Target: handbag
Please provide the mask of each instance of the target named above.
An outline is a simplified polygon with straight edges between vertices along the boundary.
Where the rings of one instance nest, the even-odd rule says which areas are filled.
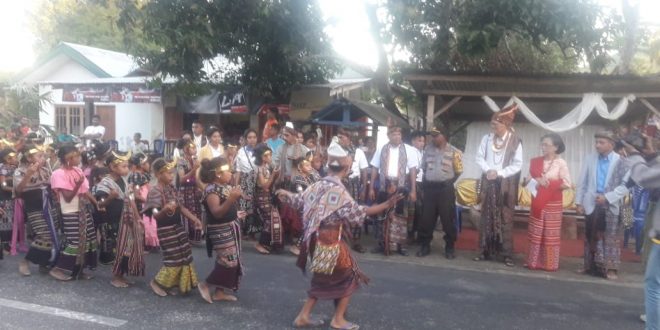
[[[330,244],[325,244],[321,242],[318,239],[315,247],[310,270],[314,273],[327,275],[331,275],[337,265],[340,253],[341,247],[342,225],[340,225],[338,239],[336,243]]]

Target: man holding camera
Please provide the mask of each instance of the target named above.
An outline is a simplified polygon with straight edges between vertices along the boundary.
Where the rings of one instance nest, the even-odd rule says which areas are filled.
[[[445,131],[434,128],[429,133],[432,138],[430,144],[426,146],[422,159],[423,178],[422,183],[423,195],[423,204],[422,216],[417,229],[422,249],[417,253],[417,257],[424,257],[430,254],[430,245],[439,215],[445,235],[445,258],[450,259],[455,259],[454,244],[456,240],[455,211],[455,200],[454,183],[463,171],[462,152],[448,143]]]
[[[644,250],[651,249],[646,263],[645,282],[645,309],[646,329],[657,329],[660,325],[660,210],[658,206],[657,193],[649,205],[649,210],[646,221],[652,224],[648,233],[651,242],[645,240]],[[645,189],[660,190],[660,155],[654,146],[658,141],[646,136],[639,138],[640,134],[633,133],[623,139],[623,143],[630,167],[630,179],[627,186],[639,185]],[[650,242],[650,246],[645,245]]]
[[[416,179],[418,163],[416,150],[412,146],[402,143],[402,132],[400,127],[390,124],[388,128],[388,134],[389,142],[380,149],[377,149],[371,161],[371,165],[378,170],[372,172],[371,183],[375,182],[378,176],[380,187],[377,198],[372,184],[369,191],[369,198],[380,203],[396,193],[400,193],[409,197],[409,202],[414,203],[416,199]],[[394,209],[387,212],[384,219],[378,219],[376,229],[379,246],[372,252],[388,255],[392,249],[405,256],[409,255],[405,247],[407,239],[407,207],[405,207],[404,200],[400,200]]]

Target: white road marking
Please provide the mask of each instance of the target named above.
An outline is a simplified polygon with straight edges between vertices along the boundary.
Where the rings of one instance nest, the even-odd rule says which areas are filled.
[[[79,312],[58,308],[23,302],[0,298],[0,306],[32,312],[45,314],[60,317],[81,321],[84,321],[112,327],[119,327],[129,322],[126,320],[119,319],[92,314]]]

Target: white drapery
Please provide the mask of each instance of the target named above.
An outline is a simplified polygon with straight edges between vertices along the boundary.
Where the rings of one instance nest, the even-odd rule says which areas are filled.
[[[506,107],[514,103],[518,105],[520,111],[531,123],[548,131],[557,132],[563,132],[571,130],[580,126],[588,117],[594,109],[602,117],[609,120],[616,120],[622,116],[626,111],[629,104],[635,100],[635,96],[631,94],[621,99],[611,112],[608,109],[607,105],[603,99],[602,94],[596,93],[588,93],[583,95],[582,101],[568,113],[563,117],[557,120],[547,123],[542,122],[520,99],[515,96],[511,97],[504,107]],[[489,96],[482,96],[484,101],[493,112],[498,112],[500,109],[494,101]]]

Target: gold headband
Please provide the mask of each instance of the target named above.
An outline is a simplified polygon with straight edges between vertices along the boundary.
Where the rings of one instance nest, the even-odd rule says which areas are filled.
[[[266,156],[272,154],[271,150],[268,150],[264,152],[263,155],[264,156]]]
[[[190,142],[185,146],[189,148],[193,147],[196,147],[196,144],[192,142]]]
[[[10,152],[5,156],[5,160],[7,157],[15,157],[16,155],[16,153],[14,152]]]
[[[34,147],[32,148],[27,151],[27,155],[33,155],[38,153],[42,151],[37,147]]]
[[[130,160],[131,156],[131,151],[128,151],[126,155],[121,155],[115,152],[116,151],[111,151],[112,155],[115,159],[111,162],[114,164],[118,164],[123,162],[127,162]]]
[[[226,147],[231,148],[237,148],[237,146],[232,144],[228,144],[228,146]]]
[[[230,166],[227,164],[219,166],[215,170],[214,168],[214,172],[219,173],[217,172],[222,172],[229,171],[230,170]]]
[[[176,162],[175,161],[171,161],[173,162],[167,163],[158,171],[159,174],[164,172],[171,171],[176,166]]]
[[[8,147],[13,147],[14,145],[15,144],[10,141],[6,139],[2,139],[1,141],[0,139],[0,144],[2,144]]]
[[[309,160],[305,159],[304,159],[300,162],[299,166],[305,165],[307,164],[311,164]]]

